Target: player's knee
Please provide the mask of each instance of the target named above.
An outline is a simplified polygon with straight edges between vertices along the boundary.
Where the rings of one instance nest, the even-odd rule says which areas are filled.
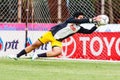
[[[55,54],[60,55],[61,55],[61,52],[58,52]]]
[[[62,48],[58,47],[54,47],[53,49],[52,47],[52,51],[55,56],[57,56],[61,54],[62,52]]]
[[[61,50],[57,50],[53,52],[57,55],[61,55],[62,53],[62,51]]]
[[[35,44],[30,45],[34,48],[37,48],[41,45]]]
[[[41,46],[43,44],[38,40],[30,46],[34,47],[32,48],[37,48]]]

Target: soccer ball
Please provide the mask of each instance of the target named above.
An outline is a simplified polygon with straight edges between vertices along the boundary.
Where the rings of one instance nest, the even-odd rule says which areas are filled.
[[[109,22],[109,17],[106,15],[101,15],[97,16],[100,18],[100,22],[99,20],[98,23],[100,25],[107,25]]]

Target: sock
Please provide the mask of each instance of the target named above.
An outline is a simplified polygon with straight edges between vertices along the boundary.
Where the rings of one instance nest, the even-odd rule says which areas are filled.
[[[23,55],[27,53],[26,52],[24,48],[22,51],[17,54],[17,58],[18,58]]]
[[[41,53],[43,54],[37,54],[38,57],[47,57],[47,54],[45,53]]]

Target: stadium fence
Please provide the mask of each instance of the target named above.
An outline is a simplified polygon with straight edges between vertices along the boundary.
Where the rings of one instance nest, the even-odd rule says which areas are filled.
[[[0,22],[17,22],[21,23],[26,22],[26,14],[28,17],[28,22],[37,23],[58,23],[62,22],[67,18],[72,15],[75,11],[82,11],[86,16],[87,17],[93,17],[100,14],[105,14],[109,16],[110,18],[110,23],[120,23],[120,0],[0,0]],[[29,13],[27,15],[27,9]],[[27,7],[27,5],[28,3],[29,7]]]

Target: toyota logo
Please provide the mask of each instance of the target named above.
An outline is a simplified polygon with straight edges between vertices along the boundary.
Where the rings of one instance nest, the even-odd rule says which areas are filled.
[[[64,49],[62,51],[62,57],[65,58],[69,58],[70,57],[75,53],[76,49],[76,42],[73,37],[70,37],[70,38],[69,42],[66,38],[64,41],[65,42],[62,42],[63,47]],[[67,48],[70,46],[72,46],[72,48]],[[70,49],[72,51],[67,51]],[[68,54],[68,52],[69,52],[69,53]]]

